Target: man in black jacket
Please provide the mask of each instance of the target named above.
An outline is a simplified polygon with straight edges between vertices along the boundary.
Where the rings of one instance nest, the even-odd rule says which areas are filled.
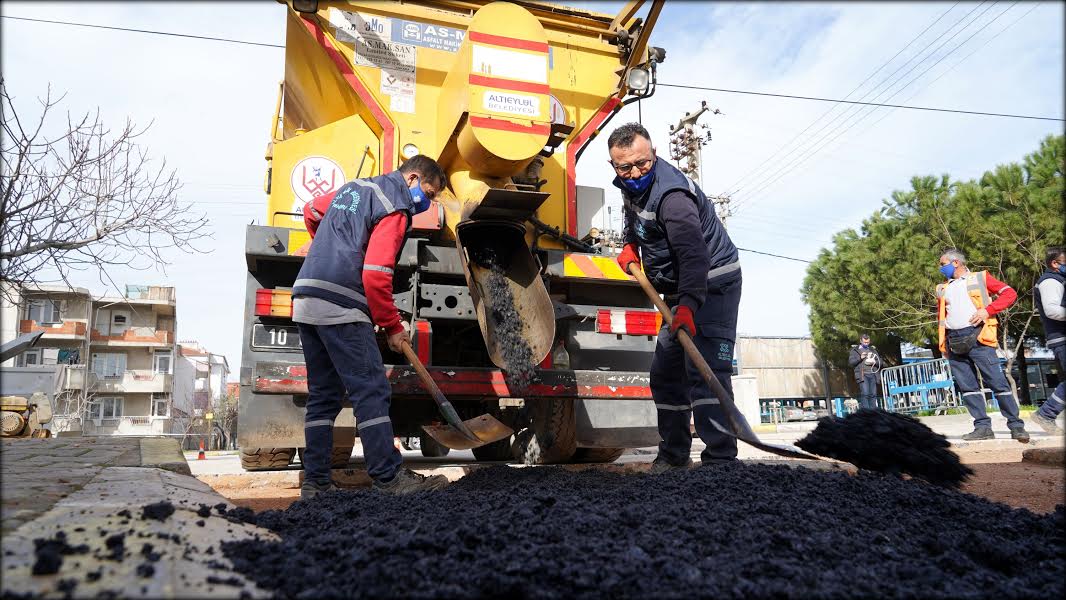
[[[608,139],[609,160],[617,175],[613,183],[621,190],[625,211],[624,248],[617,261],[626,272],[630,264],[637,264],[674,312],[671,326],[660,330],[650,371],[650,384],[657,411],[659,433],[662,439],[650,472],[657,473],[690,466],[690,418],[694,421],[696,432],[707,447],[701,452],[702,465],[714,465],[736,461],[737,441],[713,428],[711,419],[725,426],[728,422],[719,399],[687,357],[675,335],[684,328],[726,392],[732,394],[732,364],[742,280],[737,250],[701,188],[668,162],[657,158],[647,130],[637,123],[630,123],[617,128]]]
[[[855,378],[859,385],[861,406],[865,408],[878,408],[878,399],[877,388],[879,372],[883,365],[881,358],[875,346],[870,344],[870,336],[865,333],[861,335],[859,345],[852,347],[848,363],[854,370]]]

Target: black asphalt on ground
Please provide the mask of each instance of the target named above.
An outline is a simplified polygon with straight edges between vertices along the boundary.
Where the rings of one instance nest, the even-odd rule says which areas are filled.
[[[279,597],[440,597],[629,598],[776,597],[805,598],[929,597],[1061,598],[1066,572],[1066,508],[1044,517],[922,481],[865,472],[853,474],[741,462],[656,475],[536,468],[492,467],[478,470],[441,491],[399,498],[368,490],[330,492],[308,502],[298,501],[286,510],[260,513],[256,522],[280,534],[281,542],[254,541],[227,543],[223,549],[239,570]]]
[[[902,473],[921,478],[943,486],[958,488],[974,471],[962,464],[958,456],[953,452],[946,437],[935,432],[919,420],[909,416],[876,409],[862,409],[843,418],[822,417],[812,432],[796,443],[798,447],[813,454],[849,462],[862,469],[897,475]]]

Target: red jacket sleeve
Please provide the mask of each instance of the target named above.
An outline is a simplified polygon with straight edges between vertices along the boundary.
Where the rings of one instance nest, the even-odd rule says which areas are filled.
[[[384,329],[388,335],[392,335],[403,330],[400,315],[392,296],[395,261],[406,233],[407,219],[406,213],[396,212],[379,221],[371,232],[363,267],[362,280],[373,322]]]
[[[986,308],[989,316],[993,316],[1011,306],[1017,300],[1017,294],[1015,290],[1008,285],[996,279],[991,275],[986,273],[986,283],[990,295],[997,295],[996,299]]]
[[[319,224],[333,201],[336,191],[336,190],[315,198],[304,205],[303,212],[305,227],[313,239],[317,231]]]

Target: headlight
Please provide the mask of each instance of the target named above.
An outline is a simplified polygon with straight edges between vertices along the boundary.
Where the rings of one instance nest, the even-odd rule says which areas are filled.
[[[318,9],[318,0],[292,0],[292,7],[296,12],[305,13],[317,13]]]
[[[646,69],[640,68],[632,68],[627,75],[627,86],[631,92],[643,92],[648,88],[649,82],[649,73]]]

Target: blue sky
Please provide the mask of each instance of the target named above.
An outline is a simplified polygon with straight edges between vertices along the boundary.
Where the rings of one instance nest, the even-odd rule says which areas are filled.
[[[233,369],[239,365],[244,284],[244,225],[263,216],[263,154],[283,63],[284,50],[6,20],[2,20],[2,73],[21,110],[29,113],[48,84],[68,95],[60,108],[78,114],[98,107],[108,123],[154,123],[145,140],[153,156],[164,156],[185,183],[182,194],[209,215],[214,236],[201,256],[174,255],[167,272],[112,272],[116,283],[170,284],[178,288],[178,337],[226,354]],[[904,104],[1063,117],[1063,3],[979,3],[729,3],[667,2],[651,43],[668,49],[659,82],[842,99],[873,74],[850,98]],[[737,210],[728,228],[738,246],[809,260],[839,229],[856,226],[913,175],[950,173],[957,178],[973,178],[997,164],[1019,160],[1050,133],[1062,133],[1063,123],[874,108],[661,87],[641,110],[661,155],[667,154],[667,127],[704,100],[724,114],[704,116],[714,138],[704,150],[703,186],[711,195],[732,191]],[[274,1],[230,3],[5,2],[1,14],[280,43],[284,41],[283,8]],[[742,258],[745,280],[739,327],[743,335],[806,335],[807,311],[798,294],[806,265],[744,252]],[[637,118],[636,105],[627,107],[587,150],[579,168],[578,184],[606,187],[609,204],[619,202],[603,157],[610,128]],[[101,294],[109,284],[86,272],[74,279]],[[624,3],[570,2],[612,14]],[[939,63],[904,89],[904,85],[940,59]],[[902,52],[905,46],[939,18],[937,22]]]

